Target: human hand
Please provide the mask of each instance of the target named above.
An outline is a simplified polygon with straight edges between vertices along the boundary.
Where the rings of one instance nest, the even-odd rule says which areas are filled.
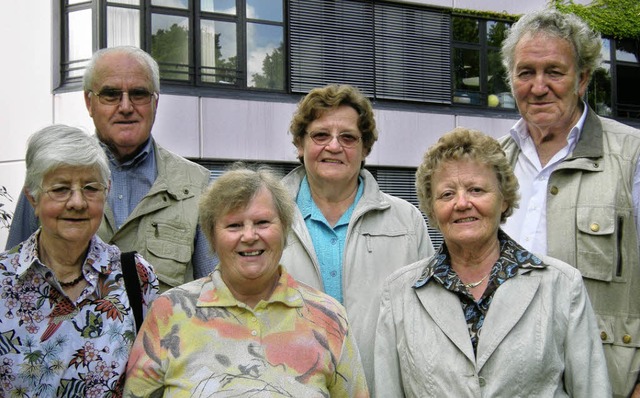
[[[636,384],[636,385],[630,397],[631,398],[640,398],[640,384]]]

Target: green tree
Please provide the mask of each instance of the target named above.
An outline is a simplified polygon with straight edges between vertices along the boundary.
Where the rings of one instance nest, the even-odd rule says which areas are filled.
[[[254,83],[254,87],[259,88],[283,90],[284,88],[284,44],[282,41],[279,46],[274,49],[272,53],[265,56],[262,67],[262,74],[257,73],[252,75]]]
[[[187,42],[188,44],[188,30],[176,24],[172,24],[168,30],[160,29],[152,36],[151,54],[159,64],[161,77],[166,79],[189,80],[189,56]]]

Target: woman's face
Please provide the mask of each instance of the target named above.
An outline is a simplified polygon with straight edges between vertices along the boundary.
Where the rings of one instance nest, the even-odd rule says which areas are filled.
[[[270,289],[275,281],[279,276],[277,272],[284,245],[284,239],[283,228],[271,194],[267,189],[262,188],[248,204],[245,208],[231,211],[215,222],[212,245],[218,256],[220,261],[219,265],[223,279],[233,290],[249,291],[253,287],[263,286]],[[257,295],[261,292],[251,292]]]
[[[358,127],[358,112],[350,106],[344,105],[337,108],[328,110],[322,113],[320,117],[311,122],[307,128],[307,134],[303,137],[301,146],[298,147],[298,157],[303,156],[306,173],[311,185],[316,186],[328,183],[338,183],[343,184],[347,182],[357,183],[361,165],[366,156],[363,148],[362,135]],[[335,137],[326,145],[316,144],[310,137],[311,133],[324,132],[336,137],[342,133],[347,133],[360,138],[354,147],[344,148]]]
[[[500,223],[501,215],[507,208],[507,203],[503,198],[495,171],[490,167],[474,160],[467,159],[461,160],[447,161],[441,164],[434,174],[432,188],[434,212],[438,226],[449,248],[477,248],[495,241]]]
[[[42,182],[42,190],[37,200],[27,193],[27,197],[35,209],[35,215],[39,218],[42,228],[40,238],[47,241],[57,241],[61,243],[71,243],[81,245],[86,245],[97,231],[102,220],[104,206],[107,193],[106,188],[98,184],[101,180],[99,172],[93,168],[70,166],[61,166],[46,174]],[[59,191],[71,188],[71,195],[68,200],[60,201],[54,200],[47,191],[54,190]],[[91,187],[96,186],[104,189],[90,194],[88,199],[83,192],[83,187]]]

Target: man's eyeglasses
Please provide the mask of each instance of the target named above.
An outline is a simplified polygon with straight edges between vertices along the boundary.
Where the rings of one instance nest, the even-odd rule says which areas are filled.
[[[152,98],[157,97],[157,93],[149,91],[145,89],[133,89],[128,91],[124,91],[116,89],[104,89],[98,93],[90,91],[91,94],[96,96],[103,105],[118,105],[121,101],[124,94],[127,94],[130,102],[135,105],[145,105],[150,103]]]
[[[80,191],[87,201],[94,201],[102,198],[107,188],[102,184],[98,182],[92,182],[94,183],[89,183],[80,188],[72,188],[67,185],[55,185],[43,190],[52,200],[59,202],[67,202],[71,197],[73,191]]]
[[[327,132],[319,131],[309,133],[309,137],[317,144],[322,146],[326,146],[330,144],[335,137],[337,139],[339,144],[344,148],[351,148],[356,146],[361,139],[362,138],[358,136],[350,133],[341,133],[336,136],[332,135]]]

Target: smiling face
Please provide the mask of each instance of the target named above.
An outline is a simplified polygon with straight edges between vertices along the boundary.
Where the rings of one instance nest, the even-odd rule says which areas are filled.
[[[247,295],[255,295],[268,294],[278,278],[278,267],[284,245],[284,235],[282,226],[270,192],[263,187],[248,204],[245,208],[232,210],[215,222],[212,245],[220,260],[219,265],[223,280],[234,291]]]
[[[445,161],[433,175],[433,207],[437,225],[442,233],[449,250],[474,250],[488,246],[496,241],[501,215],[507,209],[507,204],[502,197],[495,171],[488,166],[473,160],[467,160]]]
[[[153,97],[150,103],[143,105],[135,105],[131,103],[127,95],[123,95],[122,100],[116,105],[106,105],[101,103],[97,96],[85,91],[85,103],[96,128],[96,132],[101,141],[110,147],[118,159],[123,160],[131,157],[136,154],[139,147],[149,138],[154,121],[157,104],[157,99]],[[129,91],[133,89],[144,89],[150,92],[154,91],[150,73],[144,65],[130,54],[114,52],[105,55],[97,61],[91,91],[98,93],[105,89],[115,89],[125,91]]]
[[[106,198],[106,192],[97,196],[92,200],[87,200],[83,195],[80,188],[88,184],[103,181],[98,171],[92,168],[61,166],[45,175],[42,184],[43,189],[37,200],[28,193],[27,197],[34,208],[35,214],[39,219],[42,227],[40,238],[42,242],[55,242],[63,244],[73,244],[79,247],[87,246],[90,240],[97,230],[102,220],[104,205]],[[74,189],[70,198],[63,202],[54,201],[45,191],[56,186],[67,186]]]
[[[581,114],[581,98],[585,93],[588,83],[588,72],[578,73],[576,68],[575,59],[575,52],[571,44],[567,40],[547,35],[539,34],[534,36],[528,35],[523,37],[515,47],[514,58],[514,69],[512,73],[513,89],[518,108],[529,127],[529,131],[537,129],[566,132],[577,122]]]
[[[358,126],[358,112],[350,106],[345,105],[325,111],[316,119],[308,125],[307,132],[298,148],[298,157],[304,156],[304,164],[308,180],[312,187],[320,187],[326,184],[338,185],[349,187],[357,185],[357,181],[361,166],[366,156],[363,149],[362,139],[352,148],[343,148],[335,137],[328,145],[317,145],[308,135],[317,132],[325,132],[336,137],[339,133],[347,133],[362,138]]]

